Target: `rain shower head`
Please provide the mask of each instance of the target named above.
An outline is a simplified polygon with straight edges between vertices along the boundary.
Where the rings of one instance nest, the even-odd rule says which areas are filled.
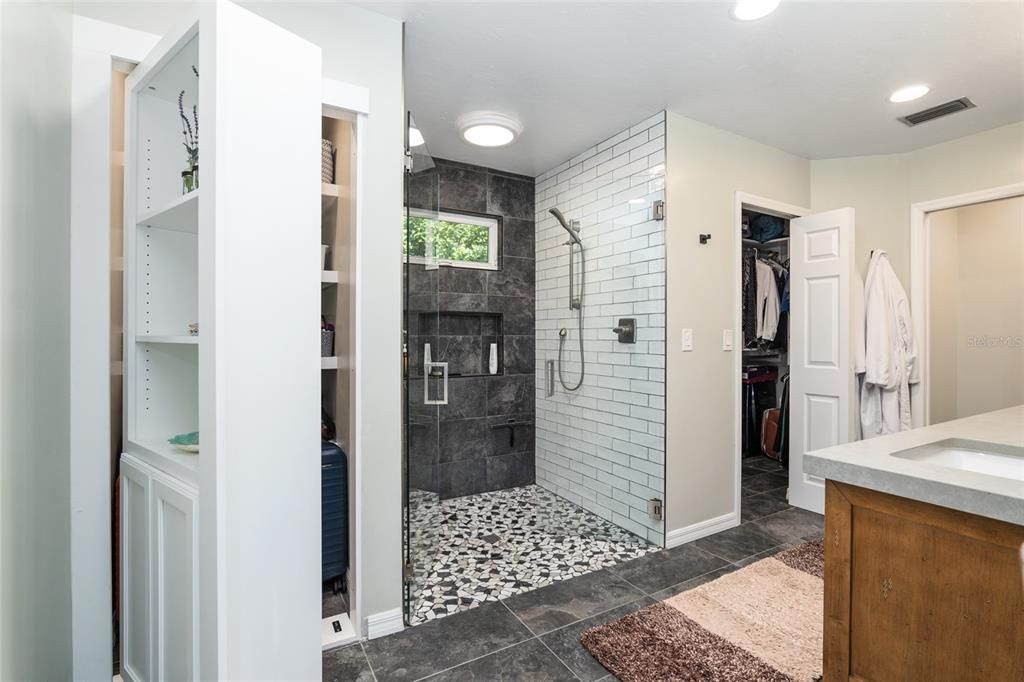
[[[558,208],[552,208],[548,210],[558,221],[561,225],[569,234],[571,238],[574,242],[582,247],[582,243],[578,234],[579,228],[573,225],[568,221],[565,218]]]

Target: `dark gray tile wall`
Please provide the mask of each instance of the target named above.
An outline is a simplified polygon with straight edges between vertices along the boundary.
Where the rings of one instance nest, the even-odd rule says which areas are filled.
[[[410,203],[413,207],[490,215],[500,217],[500,269],[493,271],[446,267],[431,271],[414,264],[409,266],[409,277],[410,447],[409,476],[414,487],[439,493],[442,499],[530,484],[535,482],[534,429],[535,336],[534,179],[491,169],[438,159],[435,169],[415,175],[410,185]],[[439,408],[423,405],[422,362],[423,342],[430,340],[434,360],[450,362],[449,403]],[[488,376],[486,362],[490,342],[499,343],[499,375]],[[490,427],[511,420],[531,424],[510,429]]]

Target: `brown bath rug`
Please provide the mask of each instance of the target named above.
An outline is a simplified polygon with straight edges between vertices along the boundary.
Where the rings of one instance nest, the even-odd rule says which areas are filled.
[[[580,641],[601,664],[624,682],[751,682],[812,682],[822,675],[823,570],[823,543],[817,540],[757,562],[606,625],[585,630]]]

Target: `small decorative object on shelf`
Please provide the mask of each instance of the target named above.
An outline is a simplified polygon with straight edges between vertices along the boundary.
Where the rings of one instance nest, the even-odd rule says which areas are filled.
[[[191,432],[189,433],[176,435],[168,439],[168,443],[185,452],[194,453],[199,453],[199,432]]]
[[[322,139],[322,183],[334,184],[335,164],[334,154],[335,152],[334,144],[330,140]]]
[[[199,184],[198,168],[199,150],[199,127],[197,109],[197,105],[193,105],[191,110],[192,120],[186,115],[184,105],[185,90],[181,90],[178,99],[179,116],[182,123],[182,131],[184,138],[183,145],[186,151],[186,171],[182,172],[183,184],[183,194],[198,188]],[[198,80],[199,74],[194,64],[191,69]],[[186,172],[190,175],[186,184]]]
[[[188,332],[190,336],[198,336],[199,332],[199,328],[198,323],[190,323],[188,326]]]

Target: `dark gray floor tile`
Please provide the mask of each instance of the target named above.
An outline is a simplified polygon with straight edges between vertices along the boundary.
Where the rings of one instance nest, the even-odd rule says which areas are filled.
[[[734,564],[729,564],[724,567],[659,591],[651,595],[655,600],[662,601],[668,599],[681,593],[712,581],[727,574],[732,572],[739,567]]]
[[[780,473],[784,472],[784,467],[779,463],[766,457],[749,457],[743,459],[742,463],[743,471],[774,472]]]
[[[607,569],[626,580],[648,594],[685,581],[725,566],[728,562],[718,557],[713,556],[692,544],[688,544],[646,555]]]
[[[757,519],[789,509],[788,503],[763,494],[759,494],[743,498],[741,502],[741,521],[745,522]]]
[[[823,516],[803,509],[792,508],[765,517],[753,522],[755,526],[786,543],[799,543],[806,536],[821,532],[823,528]]]
[[[741,488],[745,491],[754,493],[767,491],[788,485],[788,476],[778,473],[766,473],[748,477],[743,479]]]
[[[508,598],[504,603],[536,634],[541,634],[591,616],[618,605],[633,601],[643,596],[641,592],[607,570],[601,570]]]
[[[779,553],[795,546],[793,543],[785,543],[737,561],[735,565],[739,568],[745,567],[764,559],[769,558]]]
[[[760,494],[770,497],[774,499],[788,503],[788,499],[787,495],[788,489],[788,485],[777,488],[771,489]],[[759,494],[754,492],[749,493],[745,493],[745,495]]]
[[[539,682],[567,681],[577,679],[539,639],[532,639],[527,641],[440,673],[427,679],[433,682],[463,681],[512,682],[527,680]]]
[[[502,603],[493,602],[458,614],[437,620],[385,637],[368,641],[365,646],[367,656],[379,681],[392,680],[414,680],[439,672],[530,638],[531,634]]]
[[[780,544],[781,540],[756,527],[750,522],[696,541],[696,546],[726,560],[733,562],[772,548]]]
[[[335,595],[331,589],[322,593],[322,618],[343,614],[348,612],[347,600],[345,594],[339,592]]]
[[[328,651],[323,654],[322,661],[323,682],[372,682],[374,677],[367,659],[360,644],[356,644]]]
[[[593,681],[604,678],[610,673],[590,655],[580,642],[581,633],[589,628],[611,622],[655,603],[652,599],[645,597],[641,599],[602,613],[543,635],[541,639],[578,678],[585,681]]]

